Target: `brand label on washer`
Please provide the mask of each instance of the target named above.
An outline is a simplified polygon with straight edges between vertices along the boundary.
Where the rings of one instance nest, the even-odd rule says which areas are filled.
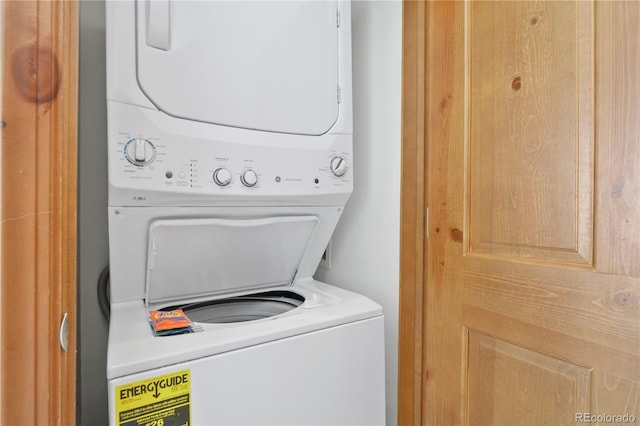
[[[190,370],[185,370],[119,386],[115,389],[116,413],[116,424],[120,426],[187,426],[191,424],[190,417]]]

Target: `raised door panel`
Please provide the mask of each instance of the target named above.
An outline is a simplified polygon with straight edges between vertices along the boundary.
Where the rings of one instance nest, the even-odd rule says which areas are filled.
[[[640,382],[635,382],[612,374],[599,371],[594,374],[594,403],[591,413],[580,413],[586,421],[586,414],[596,414],[592,421],[598,425],[613,424],[633,424],[640,421]]]
[[[589,369],[488,336],[470,329],[467,334],[468,354],[466,366],[466,425],[573,425],[577,413],[586,413],[590,411],[591,388],[590,384],[592,373]]]
[[[594,53],[593,4],[589,2],[474,2],[467,5],[468,29],[466,42],[468,55],[467,79],[469,100],[465,109],[468,124],[466,172],[469,183],[467,215],[470,221],[469,253],[540,261],[591,265],[593,257],[593,155]]]

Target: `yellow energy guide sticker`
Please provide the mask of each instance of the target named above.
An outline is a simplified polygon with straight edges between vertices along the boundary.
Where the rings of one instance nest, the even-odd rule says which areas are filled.
[[[115,389],[116,413],[116,423],[120,426],[187,426],[191,424],[190,417],[190,370],[185,370],[119,386]]]

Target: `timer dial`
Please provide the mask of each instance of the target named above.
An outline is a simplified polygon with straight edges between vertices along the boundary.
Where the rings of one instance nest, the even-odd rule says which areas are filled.
[[[224,168],[219,168],[213,172],[213,179],[216,184],[220,186],[228,186],[232,179],[232,175],[231,173],[228,169]]]
[[[334,176],[338,177],[342,177],[346,173],[347,167],[347,163],[343,156],[336,155],[331,159],[330,164],[330,169]]]
[[[125,145],[124,150],[125,158],[132,164],[138,167],[143,167],[150,164],[155,160],[156,154],[156,148],[151,142],[145,139],[135,138],[128,141]]]

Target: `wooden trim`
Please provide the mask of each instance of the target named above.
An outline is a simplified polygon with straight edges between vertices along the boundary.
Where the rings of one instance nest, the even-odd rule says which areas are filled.
[[[4,2],[4,36],[2,96],[2,238],[1,299],[2,387],[0,424],[67,425],[75,424],[76,326],[76,197],[78,6],[77,1]],[[67,352],[61,351],[58,334],[64,312],[69,314],[69,343]]]
[[[422,365],[423,351],[422,347],[423,325],[424,285],[425,217],[425,96],[426,3],[421,1],[404,1],[403,2],[402,115],[401,222],[400,258],[399,343],[398,400],[398,425],[420,425],[422,421]]]

